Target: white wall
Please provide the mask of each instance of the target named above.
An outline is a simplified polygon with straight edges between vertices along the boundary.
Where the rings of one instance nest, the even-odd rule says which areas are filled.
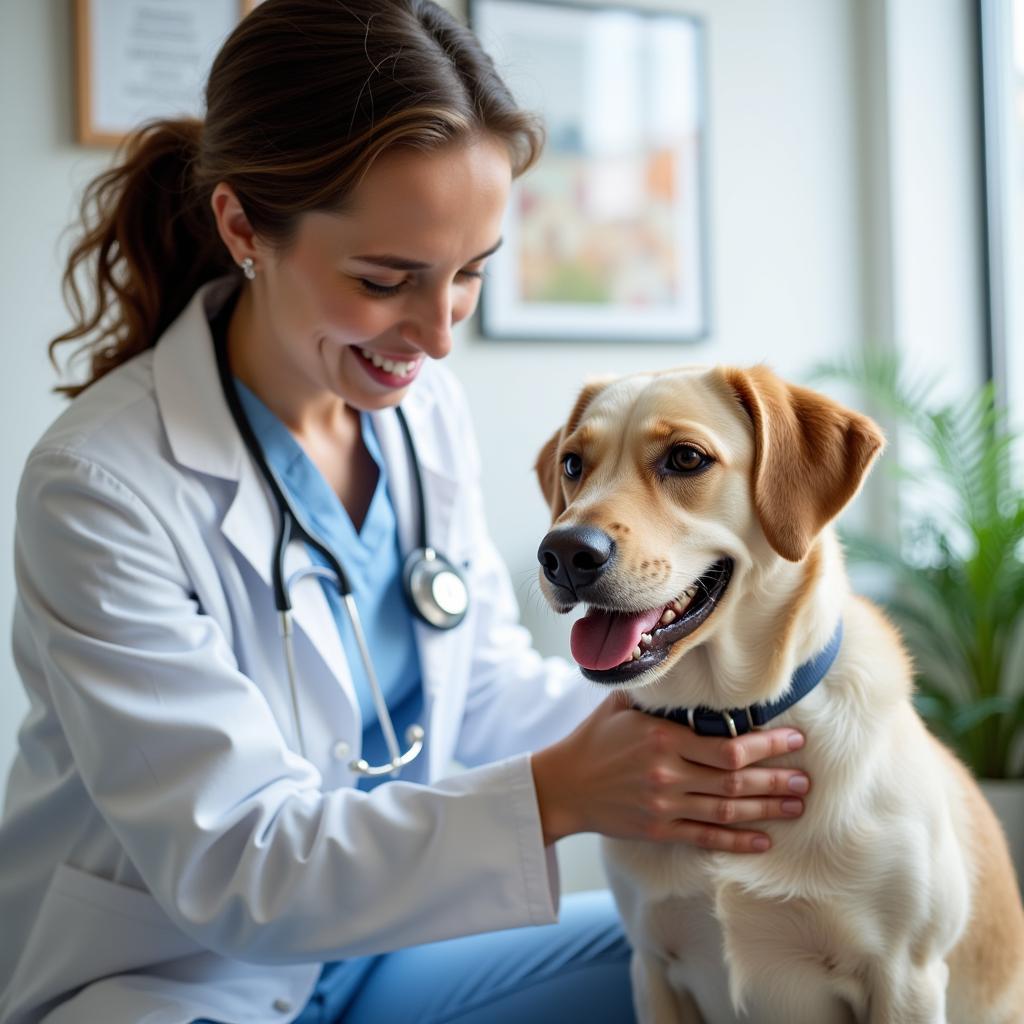
[[[13,561],[14,499],[22,465],[35,440],[64,403],[50,392],[57,379],[47,360],[46,342],[68,326],[69,318],[61,300],[60,279],[63,268],[61,233],[72,217],[84,183],[106,166],[108,154],[84,149],[73,143],[71,3],[54,0],[0,0],[0,143],[0,336],[4,361],[0,381],[0,634],[0,779],[4,779],[15,748],[17,726],[27,706],[10,654],[9,634],[13,605]]]
[[[543,651],[565,652],[568,623],[547,611],[536,594],[534,553],[548,522],[530,470],[536,451],[565,414],[584,375],[707,361],[742,363],[767,360],[784,374],[798,379],[813,361],[850,351],[868,336],[888,335],[911,347],[924,346],[933,364],[955,366],[958,382],[976,378],[981,331],[974,109],[969,95],[971,56],[966,24],[971,0],[695,0],[684,4],[661,3],[704,16],[707,32],[712,336],[694,346],[484,342],[467,327],[450,361],[468,388],[484,456],[484,485],[492,528],[517,584],[526,621]],[[0,167],[0,305],[6,361],[0,389],[0,624],[10,623],[13,580],[11,552],[14,492],[26,452],[61,405],[49,392],[55,380],[46,358],[46,342],[67,324],[58,286],[66,244],[58,244],[84,183],[106,164],[107,154],[73,145],[70,4],[59,0],[0,0],[0,95],[5,96]],[[0,772],[14,755],[16,727],[26,706],[6,645],[0,653]]]

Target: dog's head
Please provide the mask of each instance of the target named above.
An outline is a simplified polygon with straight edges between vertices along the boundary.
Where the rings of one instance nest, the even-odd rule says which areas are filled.
[[[660,678],[689,650],[712,636],[751,573],[804,559],[821,531],[855,495],[884,440],[875,423],[814,391],[786,384],[765,367],[747,369],[689,368],[588,383],[564,426],[543,446],[536,464],[538,479],[552,510],[552,528],[540,545],[541,587],[551,605],[562,613],[584,603],[588,613],[573,626],[572,653],[588,678],[606,684],[642,685]]]

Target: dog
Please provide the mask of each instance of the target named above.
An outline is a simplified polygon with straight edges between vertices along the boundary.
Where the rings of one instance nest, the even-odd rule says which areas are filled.
[[[763,824],[772,841],[770,852],[744,856],[679,844],[604,838],[601,854],[633,950],[632,979],[638,1019],[657,1024],[1021,1024],[1024,1020],[1024,912],[1002,830],[967,770],[928,732],[912,706],[912,670],[899,636],[879,610],[851,592],[832,521],[856,494],[885,441],[874,422],[823,395],[785,382],[764,365],[751,368],[693,367],[589,382],[565,423],[542,448],[535,468],[553,520],[539,551],[541,589],[554,610],[589,609],[573,628],[572,653],[589,680],[626,691],[635,707],[730,736],[758,722],[796,727],[807,737],[800,752],[764,763],[801,766],[815,785],[801,819]]]

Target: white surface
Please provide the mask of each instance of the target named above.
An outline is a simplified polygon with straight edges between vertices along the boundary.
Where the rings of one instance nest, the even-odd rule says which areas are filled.
[[[517,585],[525,620],[543,652],[567,652],[568,619],[552,615],[537,591],[535,552],[548,521],[531,469],[535,454],[567,412],[583,376],[604,371],[623,372],[694,362],[771,363],[779,372],[798,380],[812,362],[849,351],[885,321],[886,287],[910,305],[899,321],[905,339],[924,348],[932,365],[955,367],[951,377],[966,384],[980,345],[976,188],[969,166],[979,135],[970,121],[972,105],[956,92],[968,77],[971,39],[960,35],[968,5],[964,0],[692,0],[684,9],[706,18],[709,133],[711,338],[694,346],[479,341],[467,327],[450,362],[467,385],[484,457],[484,487],[491,527]],[[0,0],[0,88],[6,97],[0,170],[0,211],[5,230],[0,250],[0,312],[5,359],[0,399],[0,629],[10,628],[13,585],[11,549],[14,491],[27,450],[59,409],[45,344],[69,323],[59,295],[66,240],[60,240],[85,182],[107,165],[108,153],[74,146],[70,4]],[[880,55],[863,27],[867,17],[876,15],[899,63],[896,125],[928,147],[890,167],[889,137],[868,138],[893,99],[873,72]],[[0,771],[9,764],[26,704],[5,642],[0,657]],[[884,273],[890,201],[900,227],[897,281]],[[920,186],[930,199],[906,209]],[[873,163],[892,172],[891,192]]]

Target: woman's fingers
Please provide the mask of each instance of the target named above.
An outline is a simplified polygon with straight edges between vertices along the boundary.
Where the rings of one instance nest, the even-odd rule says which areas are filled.
[[[735,771],[753,763],[769,758],[788,754],[801,748],[804,743],[804,735],[793,729],[756,730],[735,738],[723,738],[698,735],[685,728],[679,733],[680,753],[686,760],[716,768]]]
[[[797,769],[746,767],[763,759],[787,754],[803,746],[804,738],[799,732],[789,729],[750,732],[742,737],[724,739],[690,734],[683,737],[683,769],[685,794],[681,799],[682,814],[664,830],[664,838],[671,841],[682,841],[708,850],[755,853],[769,850],[772,841],[764,834],[739,827],[750,822],[774,819],[793,819],[803,814],[804,804],[799,797],[810,790],[810,779]]]
[[[763,833],[716,826],[685,820],[675,823],[670,833],[665,838],[670,841],[687,843],[694,846],[709,850],[742,853],[755,853],[764,852],[771,848],[771,840]]]
[[[810,777],[796,769],[772,769],[756,767],[733,771],[725,771],[706,767],[692,762],[686,768],[686,790],[691,793],[730,797],[805,796],[810,790]]]
[[[772,819],[797,817],[803,813],[803,801],[795,797],[779,798],[756,798],[734,799],[688,794],[683,802],[685,819],[712,824],[727,825]]]

